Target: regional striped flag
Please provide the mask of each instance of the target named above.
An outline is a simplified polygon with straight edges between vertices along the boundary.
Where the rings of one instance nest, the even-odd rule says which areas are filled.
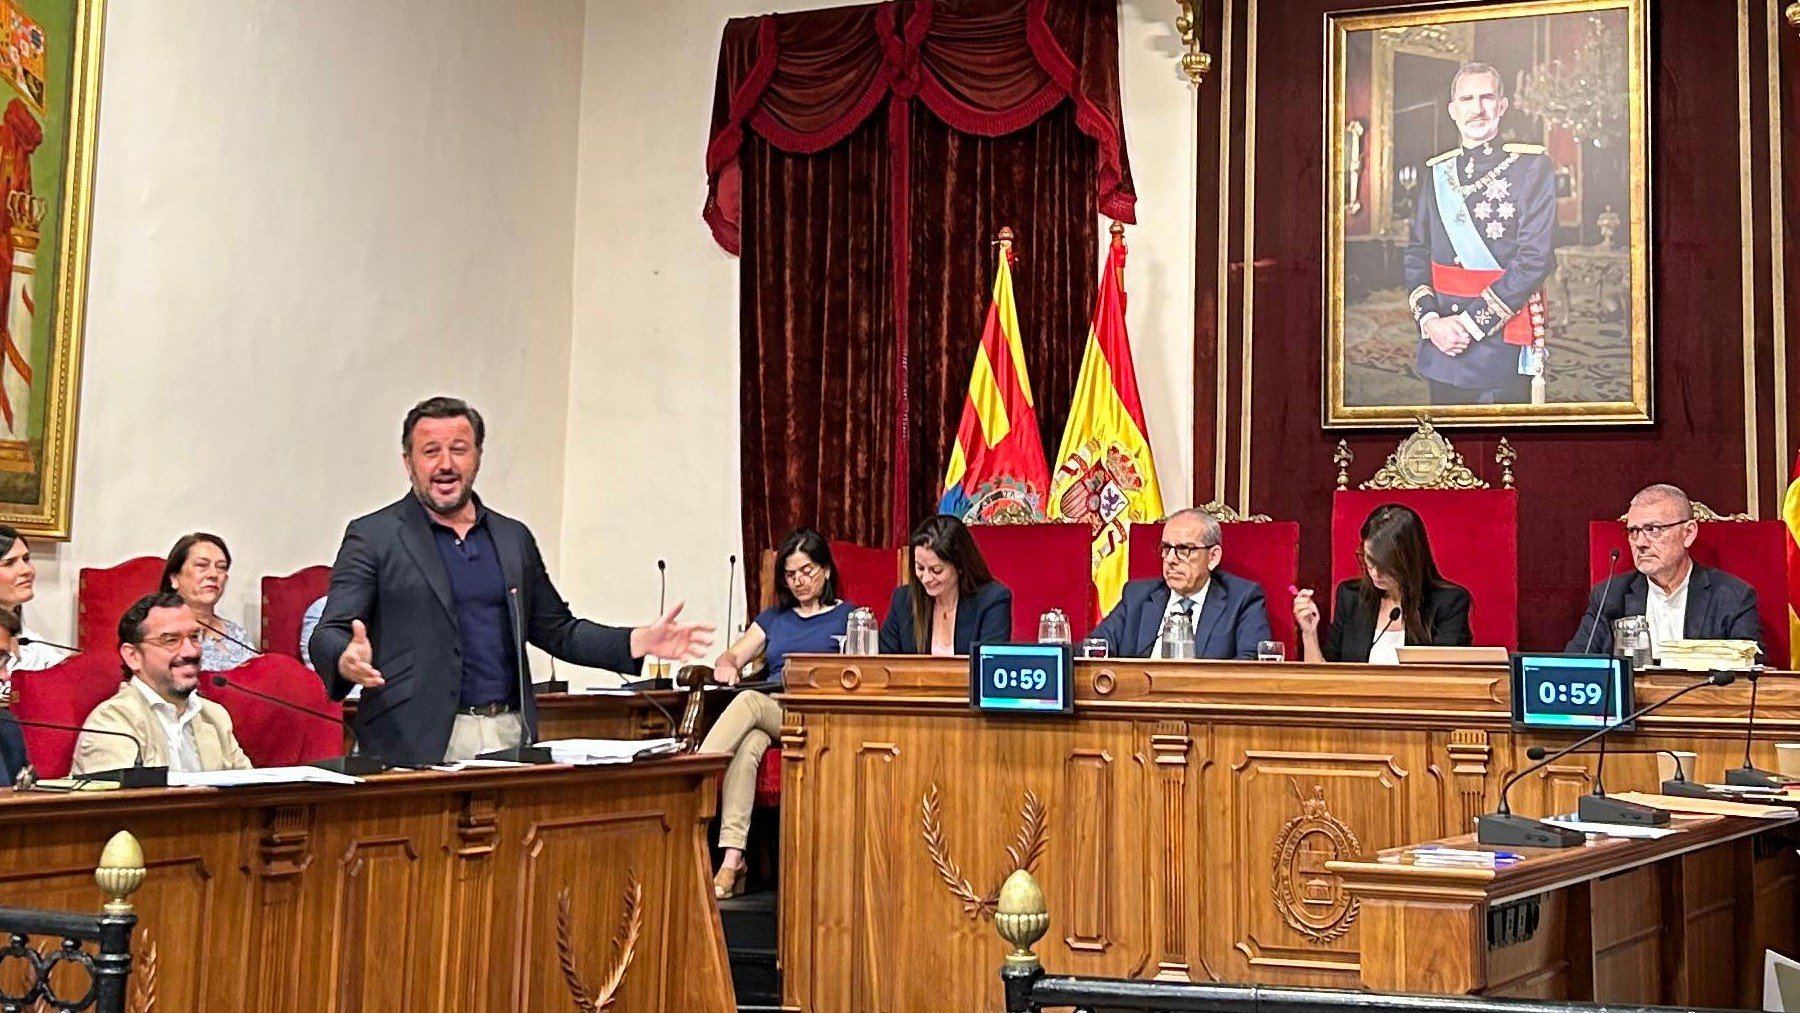
[[[956,515],[968,523],[1029,523],[1043,520],[1049,478],[1024,356],[1010,270],[1013,233],[1004,227],[998,239],[1001,252],[990,306],[972,370],[969,389],[947,469],[939,512]]]

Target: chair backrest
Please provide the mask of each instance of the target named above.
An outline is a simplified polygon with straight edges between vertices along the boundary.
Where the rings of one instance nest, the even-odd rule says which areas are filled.
[[[1758,612],[1768,665],[1785,668],[1790,665],[1791,638],[1788,617],[1787,528],[1781,520],[1703,520],[1690,553],[1696,562],[1731,574],[1751,584],[1758,596]],[[1620,550],[1619,580],[1632,572],[1630,548],[1625,537],[1623,521],[1590,521],[1589,552],[1590,580],[1593,585],[1605,580],[1611,550]]]
[[[304,568],[286,576],[264,576],[261,582],[261,631],[260,646],[263,652],[299,657],[299,636],[304,614],[313,602],[327,593],[332,569],[327,565],[316,565]]]
[[[1221,522],[1222,570],[1255,581],[1264,589],[1272,637],[1290,645],[1289,658],[1299,657],[1294,645],[1293,594],[1289,589],[1295,585],[1298,575],[1300,525],[1294,521],[1247,520]],[[1134,524],[1130,531],[1128,573],[1130,579],[1157,577],[1161,572],[1159,548],[1164,524]]]
[[[223,706],[232,718],[234,734],[245,752],[257,767],[294,765],[344,755],[343,706],[328,699],[321,678],[294,658],[281,654],[266,654],[228,672],[231,686],[206,686],[202,694]],[[280,699],[319,715],[317,720],[249,695],[234,686],[242,686]]]
[[[79,573],[77,631],[76,645],[85,651],[109,654],[118,646],[117,625],[124,612],[142,596],[157,590],[164,562],[162,558],[142,555],[109,568],[82,568]]]
[[[904,578],[904,550],[893,548],[873,548],[832,540],[829,544],[837,574],[837,590],[842,599],[871,609],[878,623],[885,619],[893,591]]]
[[[78,734],[24,725],[24,721],[38,721],[80,727],[94,708],[117,692],[124,676],[116,649],[103,652],[88,651],[71,656],[68,660],[43,670],[14,672],[13,679],[14,700],[10,709],[20,721],[29,759],[41,778],[55,778],[68,775]]]
[[[1092,577],[1092,530],[1087,524],[1046,523],[1014,525],[972,525],[969,529],[995,578],[1010,588],[1013,595],[1013,639],[1024,642],[1036,641],[1040,615],[1052,608],[1061,609],[1067,617],[1074,640],[1078,643],[1091,630],[1094,596]]]
[[[1518,551],[1517,491],[1512,488],[1455,490],[1431,489],[1340,489],[1335,492],[1332,515],[1331,560],[1332,586],[1362,574],[1357,558],[1362,523],[1375,507],[1391,502],[1406,505],[1418,513],[1425,524],[1433,556],[1443,577],[1466,588],[1473,598],[1470,621],[1474,645],[1517,649]],[[1317,596],[1322,609],[1329,610],[1333,600],[1330,589],[1320,588]]]

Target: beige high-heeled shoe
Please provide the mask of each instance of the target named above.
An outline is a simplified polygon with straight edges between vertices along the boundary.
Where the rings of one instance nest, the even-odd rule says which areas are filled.
[[[715,897],[720,900],[729,899],[740,895],[744,892],[747,878],[747,865],[722,865],[713,878]]]

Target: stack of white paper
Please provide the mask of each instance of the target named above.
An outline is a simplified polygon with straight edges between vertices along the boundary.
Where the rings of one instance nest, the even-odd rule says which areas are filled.
[[[213,787],[256,786],[293,783],[356,784],[363,782],[361,778],[310,766],[285,766],[203,772],[170,772],[167,779],[170,786],[202,786]]]
[[[1656,654],[1661,667],[1694,671],[1741,670],[1754,664],[1757,651],[1757,642],[1746,640],[1707,639],[1683,639],[1662,642]]]
[[[670,738],[656,739],[569,739],[544,741],[536,744],[550,750],[554,762],[575,765],[590,765],[632,762],[638,752],[660,746],[666,748],[676,741]]]

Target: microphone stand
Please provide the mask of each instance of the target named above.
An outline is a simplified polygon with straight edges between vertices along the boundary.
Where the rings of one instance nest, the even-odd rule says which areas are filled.
[[[77,776],[77,780],[115,782],[122,788],[168,787],[168,766],[145,766],[142,761],[143,743],[135,737],[124,732],[22,718],[13,713],[13,720],[20,725],[82,734],[86,733],[115,736],[132,742],[136,751],[132,767],[95,772]]]
[[[351,776],[364,777],[383,772],[391,768],[378,758],[365,754],[351,754],[310,762],[304,765]],[[224,675],[215,673],[211,678],[212,685],[219,688],[229,688],[243,694],[332,724],[342,733],[343,725],[341,720],[229,679]]]
[[[1522,778],[1610,733],[1614,728],[1603,723],[1603,727],[1515,773],[1502,786],[1497,812],[1477,817],[1477,842],[1489,845],[1559,848],[1583,845],[1586,840],[1586,833],[1512,814],[1508,800],[1508,792]],[[1632,722],[1702,687],[1730,685],[1737,677],[1732,671],[1713,672],[1704,680],[1685,687],[1665,698],[1640,708],[1619,723]]]
[[[1637,826],[1667,826],[1670,819],[1669,811],[1655,807],[1609,797],[1605,790],[1603,776],[1609,737],[1601,734],[1594,778],[1594,791],[1579,798],[1577,813],[1582,821]],[[1602,689],[1602,703],[1601,722],[1603,731],[1612,730],[1621,722],[1610,722],[1613,683],[1619,674],[1617,669],[1609,672]],[[1631,677],[1631,666],[1628,660],[1622,663],[1626,679]]]
[[[1725,771],[1724,780],[1727,785],[1742,787],[1773,788],[1780,789],[1794,783],[1795,779],[1780,773],[1756,768],[1752,762],[1752,751],[1760,667],[1752,667],[1745,672],[1751,684],[1751,696],[1748,713],[1743,761],[1741,767]]]

